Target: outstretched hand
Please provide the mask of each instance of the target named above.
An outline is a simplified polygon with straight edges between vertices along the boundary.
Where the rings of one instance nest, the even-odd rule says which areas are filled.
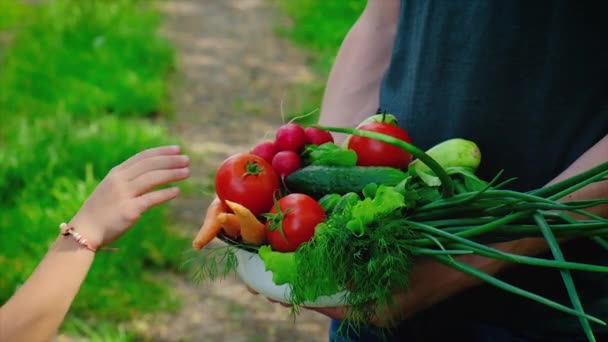
[[[179,146],[163,146],[142,151],[112,169],[89,197],[71,221],[76,231],[86,238],[94,246],[101,247],[109,244],[117,239],[136,223],[142,214],[151,208],[175,198],[179,193],[179,187],[170,187],[152,191],[155,187],[164,185],[188,178],[190,174],[189,163],[189,158],[181,154]]]

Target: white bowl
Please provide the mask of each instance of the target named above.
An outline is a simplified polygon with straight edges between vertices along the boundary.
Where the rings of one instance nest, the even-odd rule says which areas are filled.
[[[272,279],[272,272],[266,270],[264,263],[257,253],[250,252],[239,248],[235,248],[235,252],[238,262],[237,273],[244,283],[254,290],[258,292],[262,295],[273,300],[285,303],[290,303],[290,286],[286,284],[282,285],[276,285]],[[323,296],[312,302],[307,302],[303,304],[304,306],[315,307],[331,307],[345,305],[344,298],[346,292],[340,292],[330,296]]]

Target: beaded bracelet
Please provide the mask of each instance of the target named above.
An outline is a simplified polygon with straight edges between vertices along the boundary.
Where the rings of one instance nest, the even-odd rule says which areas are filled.
[[[97,248],[93,247],[82,235],[74,230],[74,227],[64,222],[60,224],[61,234],[64,236],[72,236],[76,241],[79,244],[85,248],[93,252],[97,252]]]
[[[70,236],[74,238],[78,244],[91,251],[95,252],[99,249],[92,245],[79,233],[75,231],[74,227],[64,222],[60,224],[61,234],[64,236]],[[102,248],[99,250],[117,250],[117,248]]]

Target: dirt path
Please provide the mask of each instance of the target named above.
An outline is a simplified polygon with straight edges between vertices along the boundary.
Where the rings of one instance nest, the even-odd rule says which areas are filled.
[[[182,137],[186,148],[193,159],[193,176],[190,182],[196,190],[183,196],[174,203],[174,212],[179,226],[192,237],[202,221],[203,213],[211,197],[209,191],[215,170],[221,161],[233,153],[245,151],[281,124],[281,101],[286,98],[286,88],[297,82],[307,81],[315,76],[306,68],[303,56],[286,41],[277,37],[273,32],[277,11],[268,0],[210,0],[188,1],[167,1],[163,7],[166,17],[166,32],[178,48],[180,80],[175,92],[177,119],[174,131]],[[328,320],[319,314],[307,311],[298,316],[295,323],[290,319],[288,309],[270,303],[263,297],[250,295],[238,279],[232,278],[210,285],[200,286],[182,277],[170,278],[185,304],[179,313],[140,322],[138,330],[156,341],[326,341]]]

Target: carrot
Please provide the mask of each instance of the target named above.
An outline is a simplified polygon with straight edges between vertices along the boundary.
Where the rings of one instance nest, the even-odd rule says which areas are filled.
[[[234,239],[238,238],[241,234],[240,220],[235,214],[229,213],[220,213],[217,218],[221,225],[225,233],[229,236]]]
[[[237,203],[226,200],[226,203],[239,219],[241,230],[241,236],[244,242],[248,244],[257,246],[262,245],[265,241],[265,231],[264,224],[259,221],[251,211],[242,205]]]
[[[217,218],[219,214],[226,211],[226,210],[221,200],[217,196],[210,204],[207,210],[203,223],[200,228],[192,244],[194,249],[199,250],[213,240],[221,230],[222,227],[220,223]]]

